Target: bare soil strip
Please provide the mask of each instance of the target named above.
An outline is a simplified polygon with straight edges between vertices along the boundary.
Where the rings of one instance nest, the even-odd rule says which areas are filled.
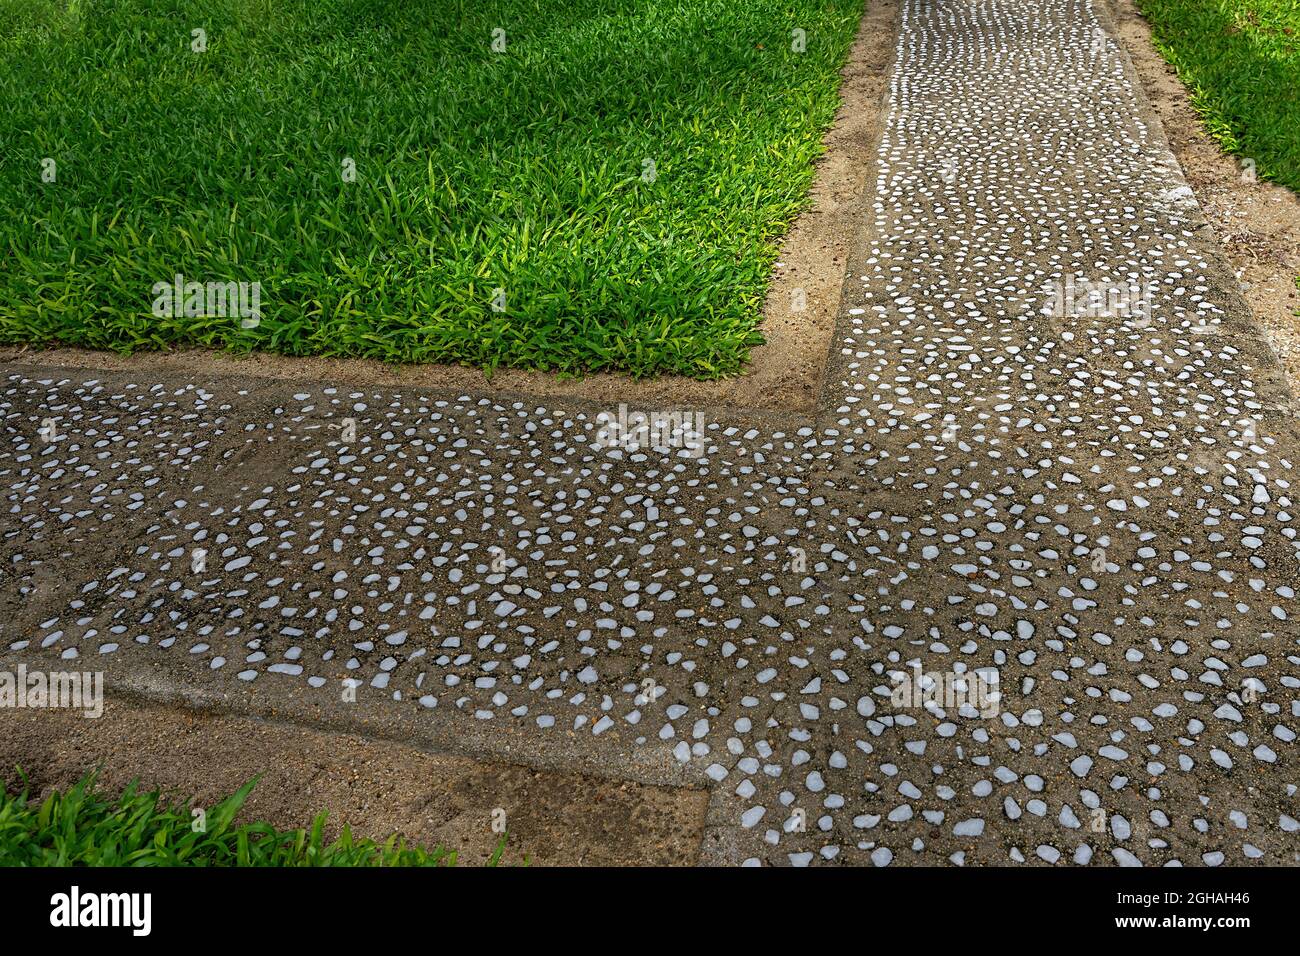
[[[402,744],[231,715],[189,712],[172,707],[113,697],[99,719],[87,719],[75,711],[7,709],[0,715],[0,778],[13,789],[19,782],[14,767],[22,767],[41,796],[53,788],[66,788],[98,765],[103,789],[115,795],[132,779],[207,808],[257,774],[263,774],[240,815],[241,821],[266,820],[283,830],[309,826],[315,812],[330,810],[327,832],[332,840],[346,822],[356,835],[382,840],[397,831],[413,842],[456,849],[460,864],[483,863],[501,839],[493,824],[509,831],[504,863],[519,863],[526,854],[531,865],[688,865],[696,862],[708,793],[700,789],[657,787],[431,753]]]

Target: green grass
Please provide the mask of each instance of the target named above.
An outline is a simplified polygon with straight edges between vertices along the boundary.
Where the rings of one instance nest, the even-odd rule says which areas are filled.
[[[63,793],[54,792],[42,803],[30,799],[26,788],[14,797],[0,787],[0,867],[29,866],[317,866],[346,867],[455,865],[456,852],[408,846],[394,835],[384,843],[353,838],[347,826],[333,843],[324,843],[325,812],[316,816],[309,829],[281,831],[262,821],[236,826],[233,820],[256,783],[256,778],[206,812],[205,826],[197,833],[189,806],[167,800],[158,792],[141,792],[132,782],[116,800],[99,793],[93,772]],[[495,866],[500,860],[506,842],[503,836],[487,865]]]
[[[1300,0],[1136,0],[1140,9],[1152,26],[1156,45],[1190,90],[1193,103],[1211,133],[1228,152],[1253,162],[1255,175],[1300,191]]]
[[[1257,175],[1300,191],[1300,0],[1136,0],[1152,26],[1157,47],[1176,70],[1191,92],[1193,104],[1202,116],[1207,127],[1228,152],[1255,162]]]
[[[860,0],[101,0],[0,0],[0,344],[65,344],[122,351],[190,346],[561,370],[622,370],[638,376],[670,372],[710,379],[737,373],[761,337],[756,328],[778,240],[806,201],[815,157],[837,104],[838,74],[862,11]],[[152,287],[179,272],[188,280],[261,282],[262,322],[244,330],[236,317],[155,317]],[[194,28],[207,31],[207,52],[191,51]],[[806,30],[806,53],[791,49],[794,29]],[[495,28],[505,30],[506,52],[490,49]],[[56,182],[41,179],[46,158],[55,160]],[[355,161],[355,183],[341,174],[347,157]],[[492,308],[496,288],[504,290],[505,312]]]

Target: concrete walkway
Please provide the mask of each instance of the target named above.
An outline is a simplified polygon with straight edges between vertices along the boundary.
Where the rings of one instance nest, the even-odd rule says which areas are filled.
[[[3,385],[3,644],[9,661],[105,670],[117,688],[427,742],[442,749],[658,783],[707,783],[712,789],[702,860],[713,863],[1291,863],[1299,847],[1295,732],[1300,723],[1300,544],[1291,487],[1300,438],[1278,366],[1254,325],[1105,23],[1085,0],[906,0],[871,211],[849,279],[821,412],[815,419],[707,410],[704,450],[601,448],[598,406],[223,378],[203,383],[12,366]]]

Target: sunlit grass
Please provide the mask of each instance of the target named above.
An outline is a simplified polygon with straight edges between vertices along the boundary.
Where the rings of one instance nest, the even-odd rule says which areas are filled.
[[[1157,45],[1191,90],[1195,107],[1202,115],[1209,129],[1229,152],[1254,162],[1258,176],[1300,190],[1300,0],[1138,0],[1138,5],[1152,25]]]
[[[143,792],[133,782],[116,798],[106,796],[97,788],[94,774],[89,774],[64,792],[54,791],[43,802],[31,799],[26,789],[11,795],[0,788],[0,867],[31,866],[240,866],[301,867],[447,866],[456,864],[456,853],[439,847],[432,849],[408,845],[395,835],[382,843],[353,837],[346,826],[334,842],[325,843],[326,813],[317,814],[309,828],[282,831],[263,821],[236,825],[235,818],[257,781],[253,780],[196,818],[190,805],[165,798],[157,791]],[[500,861],[506,841],[503,835],[487,865],[494,866]]]
[[[449,0],[401,3],[384,0],[0,0],[0,343],[68,344],[125,351],[185,345],[475,365],[723,376],[737,372],[760,337],[756,329],[778,240],[806,200],[821,135],[834,116],[840,67],[862,11],[862,0]],[[156,316],[150,289],[178,274],[198,282],[260,282],[263,319],[248,330],[234,316]],[[201,28],[207,50],[192,49]]]

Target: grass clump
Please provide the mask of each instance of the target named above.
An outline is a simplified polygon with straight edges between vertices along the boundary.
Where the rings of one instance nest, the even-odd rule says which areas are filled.
[[[1253,162],[1259,178],[1268,179],[1300,191],[1300,0],[1137,0],[1139,8],[1151,23],[1156,44],[1190,90],[1193,103],[1211,132],[1228,152]]]
[[[449,866],[456,863],[456,853],[440,847],[432,849],[408,845],[395,834],[383,843],[354,838],[346,825],[336,840],[327,844],[324,837],[327,813],[317,814],[309,828],[279,830],[265,821],[236,825],[234,819],[258,781],[256,777],[207,811],[200,827],[188,805],[166,799],[159,791],[143,792],[132,781],[115,800],[99,792],[93,771],[64,792],[53,791],[42,803],[30,799],[25,776],[22,791],[13,796],[0,787],[0,867],[39,866],[77,866],[396,867]],[[487,864],[495,867],[505,849],[504,835]]]
[[[1156,46],[1189,89],[1193,103],[1209,131],[1227,151],[1243,159],[1243,171],[1300,191],[1300,0],[1137,0],[1138,6],[1152,26]]]
[[[676,373],[707,379],[738,373],[760,337],[757,326],[778,241],[807,199],[822,134],[834,117],[841,66],[862,12],[862,0],[444,0],[434,3],[331,0],[0,0],[0,316],[0,344],[66,344],[125,352],[185,346],[556,370]],[[152,288],[178,274],[190,281],[260,283],[261,322],[251,329],[231,316],[154,314]]]

